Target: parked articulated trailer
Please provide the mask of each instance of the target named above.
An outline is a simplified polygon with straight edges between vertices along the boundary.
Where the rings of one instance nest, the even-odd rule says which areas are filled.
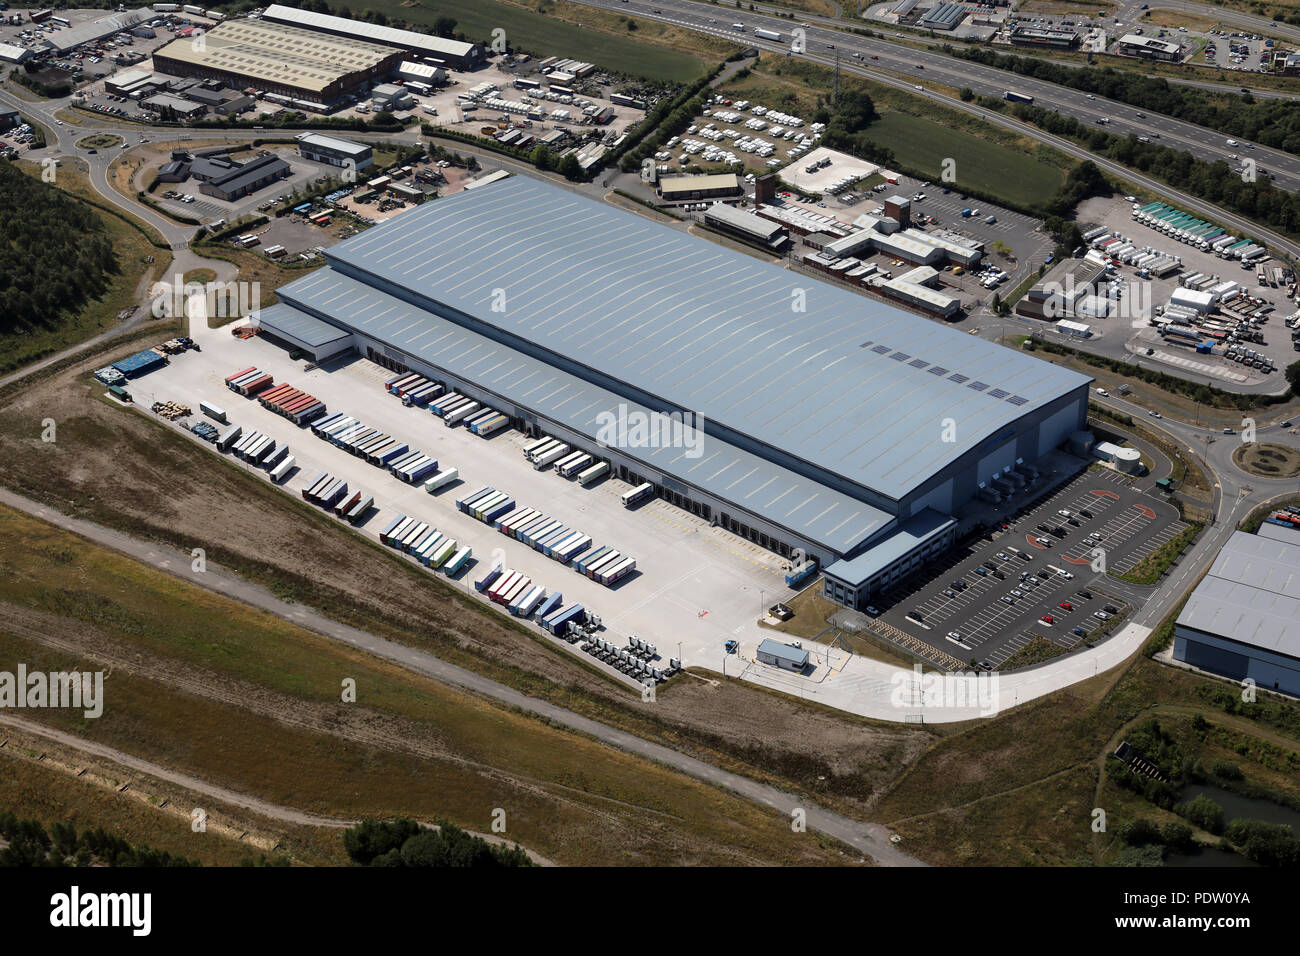
[[[543,628],[557,637],[564,637],[573,626],[582,624],[585,620],[585,610],[581,604],[571,604],[545,618],[540,622]]]
[[[574,569],[580,573],[585,575],[589,567],[594,563],[601,561],[613,551],[609,546],[602,546],[584,554],[580,555],[574,560],[572,565]]]
[[[405,515],[401,515],[393,519],[380,533],[379,537],[382,543],[391,547],[395,537],[402,533],[413,519]]]
[[[512,569],[503,569],[498,577],[491,582],[483,589],[485,594],[491,599],[495,600],[496,594],[504,587],[513,581],[520,573]]]
[[[457,552],[457,542],[453,539],[445,539],[428,558],[427,565],[432,569],[438,569],[450,558]]]
[[[581,459],[585,453],[580,450],[575,450],[555,461],[552,467],[555,471],[559,472],[570,463]]]
[[[510,420],[508,416],[499,413],[494,416],[471,426],[470,430],[480,437],[485,438],[505,428],[509,425]]]
[[[424,486],[426,493],[433,494],[457,479],[459,475],[458,469],[453,467],[441,471],[425,482]]]
[[[374,505],[374,500],[373,496],[367,495],[362,495],[360,499],[343,516],[348,522],[354,525],[358,524],[367,515]]]
[[[563,543],[552,551],[551,557],[566,564],[573,558],[581,553],[591,545],[592,537],[585,535],[579,535]]]
[[[242,428],[238,425],[231,425],[218,439],[217,446],[222,452],[229,451],[232,447],[240,438],[242,434]]]
[[[534,458],[534,466],[535,470],[543,470],[552,465],[570,452],[570,447],[566,444],[560,443]]]
[[[270,471],[270,477],[272,481],[278,483],[284,480],[292,469],[296,466],[296,459],[291,455],[284,459]]]
[[[636,569],[636,561],[631,558],[626,558],[613,567],[601,570],[596,576],[597,582],[609,588]]]
[[[444,574],[451,576],[460,572],[466,565],[472,556],[472,550],[469,546],[465,546],[458,549],[447,562],[443,565],[441,569]]]
[[[526,452],[526,457],[531,461],[535,463],[539,457],[548,453],[552,450],[564,444],[560,441],[552,438],[546,438],[542,444],[534,447],[530,451]]]
[[[591,579],[595,580],[598,573],[614,566],[623,556],[618,550],[611,550],[610,552],[593,562],[588,563],[585,572],[585,576]]]
[[[556,469],[559,474],[566,479],[571,478],[578,474],[589,466],[592,461],[592,457],[584,453],[578,459],[569,461],[562,466],[557,464]]]
[[[483,486],[456,499],[455,504],[457,509],[468,513],[468,505],[485,493],[496,491],[489,486]]]
[[[511,603],[508,608],[513,615],[527,617],[543,601],[545,594],[545,588],[540,585],[533,585]]]
[[[546,436],[541,436],[526,443],[523,448],[523,453],[526,457],[530,457],[535,452],[554,440]]]
[[[563,606],[563,594],[557,591],[554,591],[547,595],[535,609],[535,618],[539,622],[549,615]]]
[[[593,483],[603,476],[609,473],[610,469],[608,462],[600,461],[581,472],[577,477],[580,485],[587,486]]]
[[[479,403],[471,401],[469,403],[458,408],[448,412],[444,419],[444,424],[449,427],[453,427],[459,424],[472,413],[480,407]]]

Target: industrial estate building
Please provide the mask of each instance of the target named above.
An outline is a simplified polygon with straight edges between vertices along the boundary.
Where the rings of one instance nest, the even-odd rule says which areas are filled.
[[[188,39],[177,39],[153,53],[154,68],[170,75],[220,79],[239,89],[251,84],[266,91],[288,97],[305,106],[323,109],[394,71],[403,58],[403,53],[390,47],[355,39],[343,40],[315,32],[260,20],[243,19],[224,22],[206,33],[200,45]]]
[[[1125,34],[1118,40],[1115,51],[1120,54],[1167,61],[1175,61],[1181,59],[1183,48],[1179,43],[1135,34]]]
[[[610,463],[613,475],[633,483],[651,482],[663,499],[787,557],[809,556],[825,567],[828,596],[858,607],[886,575],[899,573],[956,536],[955,513],[976,496],[993,503],[1037,473],[1033,464],[1085,425],[1089,378],[857,295],[803,276],[535,180],[512,177],[417,208],[325,251],[327,266],[278,290],[279,302],[259,316],[264,334],[321,359],[351,349],[390,369],[425,374],[504,414],[527,433],[551,435]],[[806,311],[790,307],[796,287],[806,290]]]
[[[303,133],[296,136],[300,154],[305,158],[335,166],[344,166],[350,164],[353,170],[362,170],[373,164],[373,150],[371,146],[317,133]]]
[[[1041,28],[1017,27],[1010,32],[1009,37],[1010,42],[1015,45],[1042,47],[1060,49],[1072,49],[1080,44],[1080,36],[1074,30],[1060,30]]]
[[[87,43],[92,43],[125,31],[129,31],[158,16],[152,9],[143,7],[136,10],[116,13],[74,28],[47,34],[42,41],[43,46],[59,54],[63,54]]]
[[[353,19],[312,12],[273,3],[262,14],[262,20],[372,45],[379,45],[416,54],[429,61],[434,61],[459,70],[470,70],[484,63],[485,51],[481,45],[379,25]]]
[[[704,222],[711,227],[738,237],[776,252],[783,252],[790,247],[791,241],[784,227],[771,220],[717,201],[710,205],[704,214]]]
[[[732,173],[709,174],[666,176],[659,180],[659,194],[666,201],[696,201],[706,199],[738,197],[743,193],[739,175]]]
[[[1188,600],[1175,623],[1174,659],[1235,680],[1252,679],[1258,687],[1300,696],[1300,532],[1283,528],[1281,534],[1235,532]]]

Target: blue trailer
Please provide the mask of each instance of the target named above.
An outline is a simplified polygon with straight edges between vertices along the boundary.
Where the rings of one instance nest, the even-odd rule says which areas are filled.
[[[536,618],[540,621],[552,613],[563,604],[563,596],[561,592],[556,591],[548,595],[536,609]]]
[[[500,565],[495,565],[484,574],[484,575],[474,582],[474,586],[477,591],[482,592],[486,590],[498,579],[501,574],[503,569]]]
[[[565,636],[573,625],[582,624],[585,620],[585,610],[582,605],[574,603],[569,605],[541,620],[541,627],[559,638]]]
[[[128,378],[132,378],[144,374],[168,363],[167,358],[163,355],[152,350],[145,350],[113,363],[112,367]]]

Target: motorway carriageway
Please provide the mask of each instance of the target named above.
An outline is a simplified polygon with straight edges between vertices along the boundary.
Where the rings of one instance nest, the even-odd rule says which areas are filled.
[[[807,27],[808,53],[832,58],[839,52],[842,66],[859,68],[855,72],[881,70],[903,75],[917,83],[936,83],[955,88],[968,87],[978,94],[1000,98],[1008,88],[1034,96],[1036,104],[1095,127],[1098,117],[1110,119],[1104,128],[1113,134],[1147,136],[1157,132],[1159,144],[1184,150],[1206,161],[1223,160],[1236,170],[1231,154],[1252,158],[1273,176],[1277,187],[1293,191],[1300,189],[1300,156],[1262,147],[1226,146],[1229,136],[1162,115],[1141,115],[1144,111],[1106,98],[1089,99],[1085,93],[931,51],[900,48],[898,44],[813,25]],[[774,52],[789,52],[790,29],[813,20],[793,21],[684,0],[578,0],[583,4],[669,23]],[[755,27],[778,31],[786,39],[781,43],[767,42],[752,35]],[[872,24],[877,33],[888,29],[886,24]],[[739,22],[746,26],[743,34],[730,25]],[[851,56],[861,52],[861,60]]]

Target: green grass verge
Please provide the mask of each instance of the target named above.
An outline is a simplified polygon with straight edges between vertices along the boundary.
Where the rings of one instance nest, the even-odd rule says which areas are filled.
[[[967,133],[924,118],[898,112],[887,112],[865,130],[866,137],[880,145],[891,149],[900,164],[924,172],[937,182],[945,157],[956,160],[957,182],[952,185],[958,189],[966,186],[1020,207],[1037,205],[1055,192],[1065,180],[1061,170],[1022,152],[971,136]]]

